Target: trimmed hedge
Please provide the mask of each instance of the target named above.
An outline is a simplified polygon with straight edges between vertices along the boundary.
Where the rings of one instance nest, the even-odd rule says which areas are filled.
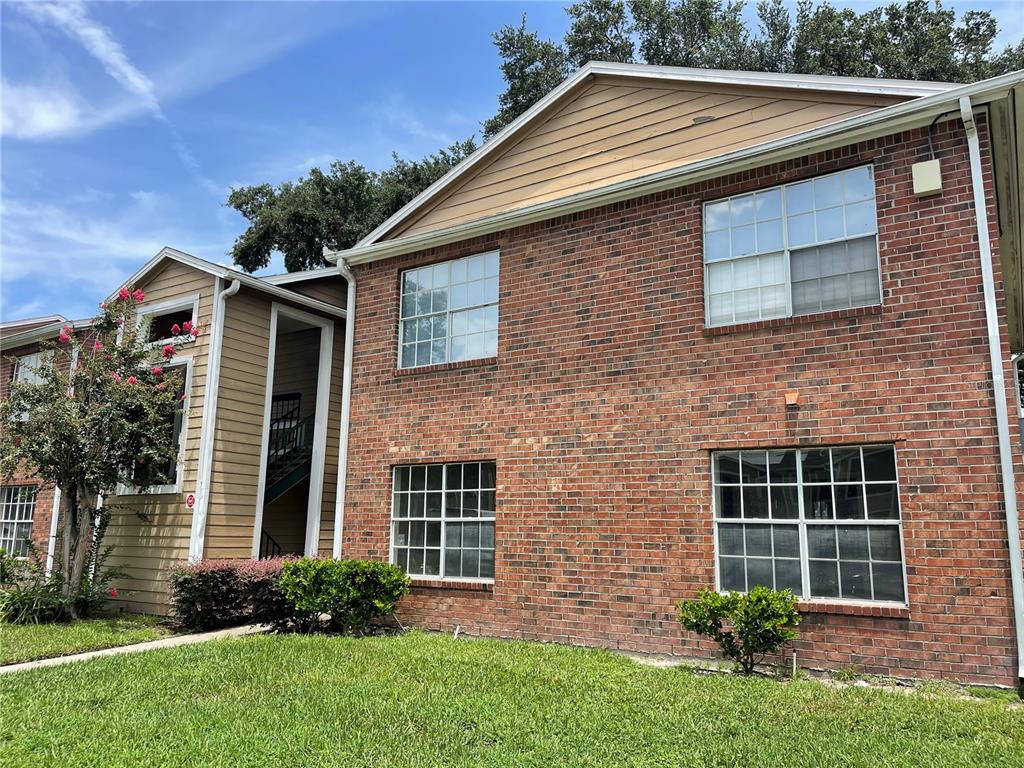
[[[315,558],[286,558],[264,560],[208,560],[175,566],[171,573],[171,600],[173,617],[180,628],[191,631],[204,631],[253,623],[268,624],[275,631],[309,632],[324,629],[362,634],[374,618],[393,613],[398,600],[408,592],[409,579],[395,566],[374,561],[339,561]],[[328,616],[325,624],[321,615]]]
[[[364,635],[373,619],[393,614],[399,599],[408,593],[410,581],[401,569],[394,565],[377,561],[304,559],[286,563],[283,567],[280,582],[281,589],[297,611],[308,614],[329,616],[329,628],[334,631]]]

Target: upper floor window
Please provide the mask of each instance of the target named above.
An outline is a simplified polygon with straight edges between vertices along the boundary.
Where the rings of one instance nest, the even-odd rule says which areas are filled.
[[[148,334],[146,340],[150,343],[157,344],[167,342],[181,336],[187,336],[191,327],[197,322],[198,296],[190,296],[177,300],[151,305],[141,305],[138,310],[139,323],[149,322]]]
[[[48,351],[23,355],[18,357],[14,370],[14,379],[19,382],[30,384],[37,384],[42,383],[42,377],[39,370],[53,359],[53,352]]]
[[[494,251],[410,270],[403,272],[399,337],[399,367],[404,369],[433,364],[492,357],[497,354],[498,316],[499,253]]]
[[[875,193],[872,166],[864,166],[704,204],[705,301],[707,325],[716,326],[881,303]]]
[[[191,384],[191,363],[188,358],[174,359],[163,365],[165,376],[177,375],[177,405],[172,415],[170,415],[164,427],[170,436],[173,445],[177,446],[177,453],[161,465],[148,466],[137,462],[133,471],[134,486],[121,488],[121,493],[148,493],[152,494],[169,493],[176,493],[181,483],[180,466],[183,455],[187,412],[186,400]]]
[[[747,591],[757,585],[793,590],[795,595],[812,598],[905,602],[898,481],[893,445],[869,445],[857,447],[812,448],[793,450],[748,450],[713,454],[714,512],[717,541],[719,587],[723,590]]]

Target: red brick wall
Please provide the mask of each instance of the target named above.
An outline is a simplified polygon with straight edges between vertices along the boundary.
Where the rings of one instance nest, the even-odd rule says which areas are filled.
[[[32,474],[20,467],[11,477],[0,477],[0,486],[15,485],[33,485],[37,487],[36,501],[33,516],[32,538],[37,554],[45,560],[48,550],[54,499],[54,488],[45,484]],[[33,353],[39,350],[39,344],[34,344],[3,351],[0,355],[0,399],[7,399],[10,394],[10,383],[13,377],[17,357]]]
[[[496,459],[498,471],[496,579],[492,592],[417,587],[401,606],[403,619],[424,626],[485,634],[659,652],[712,653],[675,623],[673,602],[714,584],[709,451],[722,448],[893,442],[897,447],[910,608],[889,616],[808,612],[796,648],[803,665],[1013,684],[1016,673],[1007,553],[981,283],[966,141],[957,123],[939,125],[933,139],[943,163],[944,191],[937,197],[916,200],[911,193],[911,164],[928,156],[924,131],[915,131],[501,233],[490,237],[359,267],[350,468],[343,548],[346,556],[388,558],[391,466],[401,463]],[[707,331],[704,326],[701,201],[866,163],[875,164],[884,306]],[[399,273],[405,268],[500,247],[502,253],[498,360],[398,375],[395,371]],[[800,409],[786,411],[783,392],[799,390]]]

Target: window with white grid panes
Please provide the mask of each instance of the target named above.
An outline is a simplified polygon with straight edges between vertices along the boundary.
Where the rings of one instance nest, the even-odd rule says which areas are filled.
[[[27,557],[30,549],[32,528],[35,507],[37,488],[32,485],[0,486],[0,549],[12,556]]]
[[[756,585],[792,590],[797,595],[817,599],[842,599],[906,603],[898,485],[894,448],[890,444],[847,447],[717,452],[712,455],[719,589],[746,591]]]
[[[494,462],[460,463],[396,466],[393,475],[391,560],[410,575],[454,579],[491,580],[494,576],[496,466]]]
[[[704,240],[706,322],[710,327],[881,303],[875,191],[872,166],[860,167],[705,203],[703,224]]]
[[[401,296],[399,342],[399,367],[404,369],[434,364],[492,357],[497,355],[498,329],[499,252],[493,251],[404,271],[401,277]]]

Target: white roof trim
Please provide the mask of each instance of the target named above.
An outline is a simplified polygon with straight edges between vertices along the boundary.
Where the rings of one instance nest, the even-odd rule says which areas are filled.
[[[589,62],[570,76],[471,155],[427,188],[357,243],[354,248],[377,242],[383,235],[407,219],[430,200],[493,154],[515,133],[584,80],[599,75],[704,83],[852,93],[868,95],[884,95],[914,98],[937,94],[957,88],[955,84],[933,82],[753,72],[598,62]]]
[[[952,109],[959,110],[959,97],[967,96],[981,103],[1004,97],[1010,88],[1024,82],[1024,69],[973,84],[954,87],[950,89],[855,116],[791,136],[618,183],[440,229],[386,241],[358,244],[347,250],[324,254],[333,263],[340,255],[349,264],[359,264],[475,237],[518,226],[674,188],[706,178],[723,175],[745,167],[755,167],[827,148],[856,142],[883,132],[893,132],[925,123]]]
[[[54,314],[52,315],[40,316],[8,321],[0,323],[0,331],[9,332],[21,326],[39,323],[44,324],[48,324],[56,322],[64,322],[68,319],[62,315]]]
[[[65,319],[15,334],[4,336],[0,341],[0,350],[7,350],[57,337],[63,327],[70,327],[76,331],[91,327],[92,319],[69,321]]]
[[[341,277],[336,267],[330,266],[321,268],[280,274],[262,276],[258,279],[273,285],[279,285],[316,279],[331,277]]]
[[[111,293],[108,300],[116,296],[121,287],[133,285],[166,258],[171,259],[206,273],[229,281],[238,280],[242,285],[303,306],[340,318],[346,318],[346,310],[330,304],[292,291],[248,274],[215,264],[170,247],[164,247],[116,290]]]

